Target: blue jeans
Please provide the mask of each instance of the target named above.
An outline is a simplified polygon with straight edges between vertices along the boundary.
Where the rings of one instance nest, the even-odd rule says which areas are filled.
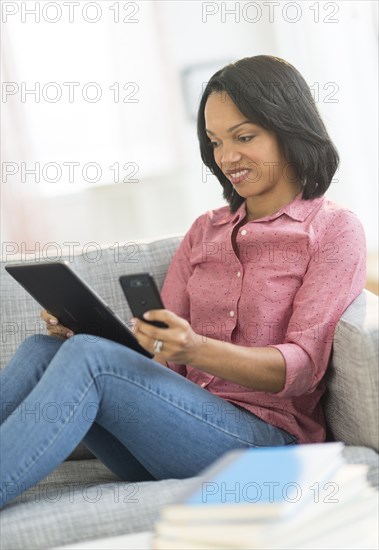
[[[235,448],[286,445],[296,443],[296,439],[282,430],[268,424],[249,412],[218,397],[162,365],[112,341],[81,334],[64,341],[55,337],[42,335],[31,336],[22,343],[12,359],[0,374],[1,402],[0,507],[45,477],[64,461],[81,441],[111,470],[122,480],[137,481],[192,477],[227,451]]]

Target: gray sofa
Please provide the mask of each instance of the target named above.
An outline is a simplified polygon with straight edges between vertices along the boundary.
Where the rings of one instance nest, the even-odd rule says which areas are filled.
[[[83,445],[79,445],[66,461],[45,479],[8,504],[0,513],[0,543],[2,549],[49,548],[87,539],[117,535],[151,529],[160,506],[173,500],[192,483],[194,479],[133,483],[129,484],[121,481],[94,457]],[[369,475],[370,483],[378,485],[378,297],[365,290],[344,313],[337,327],[333,344],[333,351],[328,372],[328,391],[325,397],[325,406],[330,438],[343,441],[347,444],[345,454],[348,461],[370,464]],[[67,260],[82,277],[95,289],[120,317],[129,320],[131,316],[118,283],[118,277],[123,274],[150,271],[161,288],[170,259],[182,238],[178,235],[149,242],[121,243],[91,253],[89,247],[84,254],[62,256],[60,260]],[[45,327],[39,316],[40,308],[14,280],[4,271],[4,263],[26,260],[12,256],[6,259],[1,268],[1,299],[2,317],[1,332],[1,366],[5,365],[21,341],[30,334],[45,332]]]

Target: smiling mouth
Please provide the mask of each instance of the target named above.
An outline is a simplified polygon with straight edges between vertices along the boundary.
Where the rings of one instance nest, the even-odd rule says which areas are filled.
[[[233,173],[227,174],[228,179],[230,180],[232,184],[237,184],[241,182],[246,179],[250,171],[251,170],[246,169]]]

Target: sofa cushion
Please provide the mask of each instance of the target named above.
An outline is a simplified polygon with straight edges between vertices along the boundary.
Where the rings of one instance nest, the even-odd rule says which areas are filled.
[[[324,406],[330,432],[334,439],[343,441],[348,444],[366,446],[379,451],[379,444],[378,417],[379,413],[378,380],[379,376],[378,367],[378,297],[365,289],[342,315],[334,335],[332,360],[326,376],[327,390],[324,402]]]
[[[343,455],[347,463],[356,464],[367,464],[369,468],[367,475],[368,480],[370,485],[374,487],[379,488],[379,455],[373,450],[366,447],[352,446],[346,445],[343,451]]]
[[[5,550],[50,548],[84,540],[150,530],[158,516],[159,507],[176,499],[184,489],[192,484],[194,478],[179,480],[167,480],[152,482],[129,483],[120,481],[97,460],[72,461],[63,463],[41,482],[22,494],[7,505],[0,514],[0,549]]]
[[[85,460],[91,458],[95,458],[95,456],[83,443],[79,443],[77,446],[70,454],[70,455],[65,459],[69,461],[72,460]]]

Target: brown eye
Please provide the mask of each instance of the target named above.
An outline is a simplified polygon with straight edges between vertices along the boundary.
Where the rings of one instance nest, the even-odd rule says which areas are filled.
[[[238,139],[242,141],[244,143],[251,141],[255,136],[240,136]]]

